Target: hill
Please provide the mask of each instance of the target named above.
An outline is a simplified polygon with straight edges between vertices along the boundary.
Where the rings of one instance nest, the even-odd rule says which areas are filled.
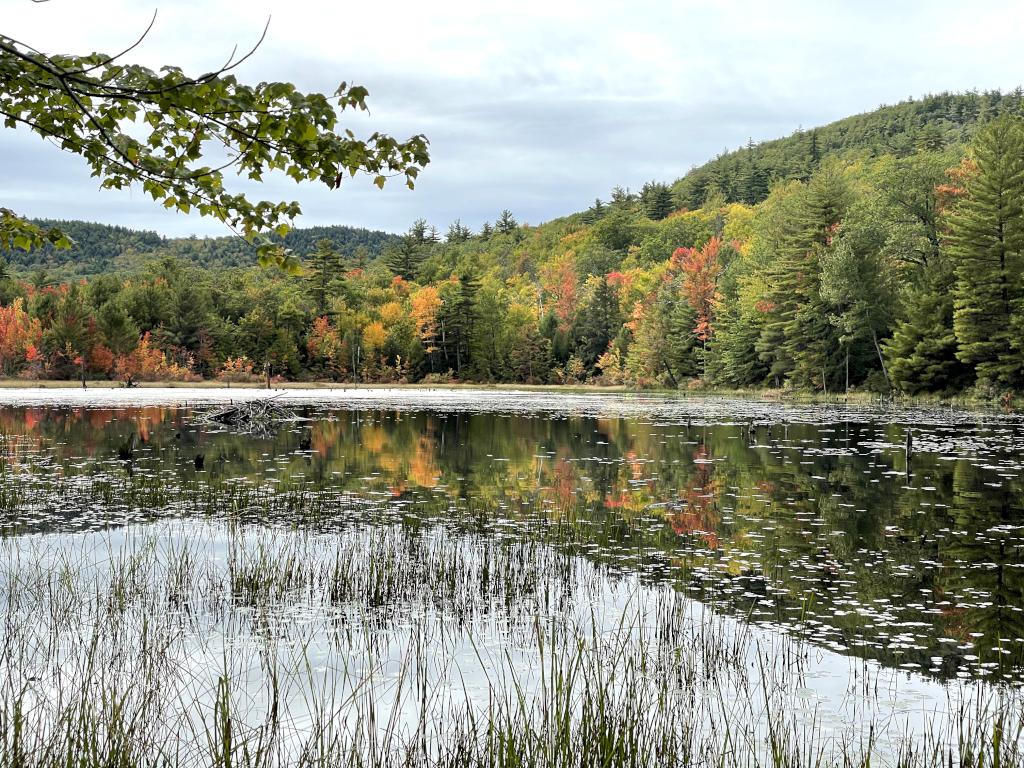
[[[919,150],[931,151],[968,142],[977,126],[1000,114],[1024,114],[1024,92],[1019,88],[1005,95],[997,91],[937,94],[886,106],[809,130],[799,130],[790,136],[747,146],[724,154],[690,171],[671,186],[679,206],[694,209],[702,206],[711,188],[720,190],[728,202],[757,203],[765,199],[772,184],[780,180],[796,179],[807,180],[823,159],[831,156],[861,154],[871,157],[886,155],[905,157]]]
[[[26,275],[43,270],[51,280],[96,275],[114,271],[133,272],[155,258],[173,256],[204,268],[223,268],[255,265],[255,249],[238,238],[229,236],[212,238],[165,238],[155,232],[82,221],[36,220],[43,226],[58,226],[74,240],[74,247],[63,251],[48,247],[30,252],[16,251],[5,254],[11,271],[17,274]],[[387,244],[397,239],[394,235],[379,231],[343,226],[320,226],[293,229],[284,239],[284,245],[301,254],[311,252],[316,242],[322,239],[330,239],[343,257],[364,257],[371,260],[379,256]]]
[[[617,188],[608,203],[537,226],[520,225],[509,210],[475,234],[453,221],[444,240],[430,223],[419,219],[402,237],[339,227],[298,230],[287,241],[304,259],[301,275],[253,268],[250,250],[235,239],[164,239],[153,233],[78,223],[66,227],[78,241],[78,261],[59,260],[61,254],[12,254],[21,275],[48,258],[73,281],[0,278],[0,372],[27,377],[93,375],[158,379],[201,376],[234,380],[258,375],[266,367],[287,378],[370,382],[433,381],[597,382],[645,387],[771,387],[832,393],[858,387],[878,393],[974,392],[1009,402],[1024,389],[1024,125],[1019,93],[946,95],[911,101],[717,158],[670,186],[651,182],[636,196]],[[337,236],[339,254],[311,247],[322,236]],[[704,192],[701,206],[687,205]]]

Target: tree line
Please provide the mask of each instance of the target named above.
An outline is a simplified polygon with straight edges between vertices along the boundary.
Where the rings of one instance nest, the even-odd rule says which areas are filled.
[[[1021,119],[1006,113],[979,124],[969,144],[940,142],[903,155],[867,153],[825,156],[805,179],[774,180],[765,199],[754,204],[734,201],[713,185],[699,208],[687,208],[667,184],[648,183],[638,194],[619,189],[584,212],[533,227],[520,224],[508,210],[475,233],[457,220],[443,231],[421,220],[383,245],[377,257],[357,249],[344,252],[328,237],[302,247],[302,274],[247,267],[205,269],[164,248],[140,269],[63,282],[6,271],[0,280],[0,370],[9,377],[244,378],[269,374],[295,380],[373,381],[588,382],[642,386],[782,387],[829,392],[858,388],[881,392],[958,392],[973,387],[995,395],[1024,386],[1024,130]]]

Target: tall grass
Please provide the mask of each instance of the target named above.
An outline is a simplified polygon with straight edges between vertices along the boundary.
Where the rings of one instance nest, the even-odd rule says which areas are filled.
[[[638,579],[537,541],[477,535],[437,523],[414,532],[398,523],[357,525],[326,533],[212,517],[206,522],[174,520],[100,532],[2,539],[0,552],[0,767],[189,765],[228,767],[299,766],[796,766],[894,764],[910,766],[1023,764],[1024,707],[1019,690],[988,684],[960,684],[913,708],[901,700],[902,674],[850,659],[857,677],[875,679],[850,693],[851,723],[839,726],[805,703],[821,651],[802,641],[715,614],[667,585],[643,585]]]

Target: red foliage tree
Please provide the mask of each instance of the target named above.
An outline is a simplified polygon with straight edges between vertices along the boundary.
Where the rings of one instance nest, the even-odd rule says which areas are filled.
[[[696,313],[694,332],[696,337],[705,344],[714,333],[714,313],[720,297],[717,290],[718,279],[722,269],[719,257],[722,242],[720,238],[714,236],[701,249],[691,248],[679,248],[672,255],[672,265],[683,272],[683,281],[682,288],[687,301]]]

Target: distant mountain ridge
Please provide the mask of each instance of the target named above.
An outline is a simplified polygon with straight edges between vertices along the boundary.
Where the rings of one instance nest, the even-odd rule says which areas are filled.
[[[209,238],[188,237],[166,238],[152,231],[84,221],[37,220],[43,227],[57,226],[70,236],[76,244],[69,250],[59,250],[49,247],[29,252],[17,250],[4,254],[11,270],[24,275],[44,269],[52,280],[100,274],[113,271],[133,271],[155,257],[174,256],[207,268],[223,268],[254,265],[256,261],[255,249],[237,237],[229,236]],[[293,229],[284,239],[284,245],[300,254],[311,252],[318,240],[329,239],[344,257],[362,256],[369,260],[377,258],[388,243],[397,240],[397,236],[381,231],[337,225]]]

